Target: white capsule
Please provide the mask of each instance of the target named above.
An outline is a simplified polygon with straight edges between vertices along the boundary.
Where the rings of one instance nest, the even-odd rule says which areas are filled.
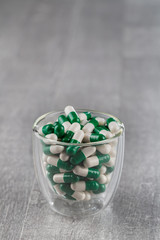
[[[67,152],[64,152],[60,153],[60,154],[59,158],[63,161],[68,161],[69,160],[69,156],[65,153]]]
[[[68,129],[68,131],[72,131],[74,133],[80,130],[81,127],[79,123],[75,122],[72,124],[71,125]]]
[[[62,173],[58,173],[53,176],[53,181],[57,183],[64,183],[64,178],[63,180],[64,174]]]
[[[96,147],[92,146],[90,147],[86,147],[81,150],[85,156],[87,158],[92,155],[95,154],[96,150]]]
[[[72,139],[76,140],[81,143],[84,137],[84,132],[82,130],[78,130],[80,131],[75,132],[73,138]]]
[[[94,129],[95,127],[92,123],[88,122],[82,129],[84,133],[89,132],[91,133]]]
[[[115,160],[117,159],[113,158],[109,158],[111,159],[106,163],[103,164],[108,167],[113,167],[115,164]]]
[[[66,193],[61,190],[59,186],[59,184],[55,184],[57,185],[54,185],[54,189],[56,190],[57,194],[61,195],[65,195]]]
[[[67,117],[70,112],[75,112],[77,114],[75,110],[72,106],[66,106],[64,110],[64,111]]]
[[[99,125],[100,126],[101,126],[105,125],[106,121],[105,119],[100,117],[97,117],[95,118]]]
[[[47,161],[47,163],[53,165],[53,166],[57,166],[57,163],[59,159],[59,157],[55,156],[48,156]]]
[[[103,135],[108,139],[112,138],[114,136],[111,132],[104,129],[102,130],[98,133]]]
[[[57,139],[58,139],[56,134],[52,133],[53,134],[47,134],[43,140],[44,143],[47,144],[51,144],[51,141],[49,140],[53,140],[57,141]],[[45,139],[46,138],[48,139]]]
[[[86,199],[85,198],[85,194],[86,193],[82,192],[75,191],[72,195],[72,197],[79,201]]]
[[[43,153],[42,156],[42,160],[45,162],[47,162],[48,155],[47,155]]]
[[[76,166],[73,171],[75,174],[81,176],[86,177],[88,174],[88,168],[85,168],[81,166]]]
[[[105,184],[109,181],[108,180],[107,176],[106,176],[102,174],[98,177],[100,178],[97,178],[97,181],[101,184]]]
[[[91,141],[90,140],[91,133],[87,132],[84,134],[83,142],[87,143]]]
[[[111,158],[116,157],[116,150],[112,148],[112,149],[109,154]]]
[[[72,183],[71,184],[71,189],[75,191],[81,192],[85,191],[86,187],[85,181],[78,181],[80,182]]]
[[[54,154],[56,154],[61,153],[64,149],[64,147],[63,146],[55,145],[51,145],[50,148],[50,152]]]
[[[119,131],[120,127],[116,121],[113,121],[109,123],[108,127],[112,133],[115,133]]]
[[[79,113],[79,115],[80,121],[87,120],[87,115],[83,113]]]
[[[94,156],[90,157],[86,159],[85,159],[83,163],[86,168],[89,168],[99,165],[99,160],[97,156]]]
[[[91,193],[87,191],[83,192],[85,193],[85,196],[84,201],[89,201],[91,198]]]
[[[102,166],[99,170],[100,174],[105,174],[107,170],[107,169],[103,164]]]
[[[99,152],[103,154],[108,154],[111,150],[111,145],[109,144],[104,144],[96,147]]]

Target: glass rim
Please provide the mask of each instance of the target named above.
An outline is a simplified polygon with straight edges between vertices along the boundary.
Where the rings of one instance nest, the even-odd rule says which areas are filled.
[[[39,123],[49,115],[52,114],[61,114],[64,112],[63,110],[59,111],[52,111],[44,114],[37,118],[34,123],[32,127],[32,129],[35,135],[41,140],[45,142],[46,140],[50,143],[48,144],[66,146],[78,146],[83,147],[99,145],[110,143],[115,140],[119,137],[121,136],[124,131],[124,124],[116,117],[115,116],[108,113],[106,113],[94,110],[86,109],[75,109],[79,112],[90,112],[96,114],[102,114],[108,117],[108,116],[114,118],[118,123],[120,127],[119,131],[111,138],[103,140],[103,141],[92,142],[86,143],[69,143],[63,142],[56,140],[49,139],[44,136],[40,135],[37,128]]]

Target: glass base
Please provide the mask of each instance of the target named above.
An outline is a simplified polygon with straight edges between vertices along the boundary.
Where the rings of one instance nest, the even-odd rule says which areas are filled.
[[[96,199],[93,199],[89,201],[80,201],[72,202],[74,201],[63,199],[57,198],[52,202],[50,202],[50,207],[51,205],[52,210],[62,215],[67,216],[78,218],[83,218],[81,217],[92,215],[98,213],[104,206],[104,200],[100,198]]]

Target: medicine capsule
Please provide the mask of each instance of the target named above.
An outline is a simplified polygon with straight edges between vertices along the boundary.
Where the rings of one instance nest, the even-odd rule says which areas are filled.
[[[68,106],[66,107],[65,107],[64,111],[66,115],[70,122],[71,123],[77,122],[80,123],[80,119],[79,119],[78,115],[75,110],[72,106]]]
[[[68,161],[66,162],[61,160],[58,156],[50,156],[47,158],[47,162],[50,164],[59,168],[61,168],[69,171],[73,169],[75,167]]]
[[[102,174],[98,177],[100,178],[97,178],[98,183],[103,184],[109,183],[108,182],[108,177],[106,175]]]
[[[49,155],[49,156],[52,155],[60,153],[64,150],[64,147],[63,146],[55,145],[43,145],[43,150],[44,154]]]
[[[56,120],[53,124],[53,128],[54,127],[58,124],[58,118],[57,121]]]
[[[103,164],[99,170],[100,174],[105,174],[107,170],[107,167],[105,166]]]
[[[75,173],[69,172],[65,172],[67,173],[58,173],[53,176],[53,181],[57,183],[73,183],[79,181],[79,177],[74,174]]]
[[[101,126],[100,127],[96,127],[94,130],[95,133],[98,133],[103,135],[108,139],[113,137],[113,134],[108,130],[106,130],[108,129]]]
[[[69,184],[67,184],[61,183],[60,186],[61,190],[66,193],[67,193],[67,195],[71,196],[75,199],[79,201],[82,200],[84,200],[86,195],[85,194],[84,192],[76,192],[74,191],[70,188]]]
[[[76,122],[74,122],[68,129],[66,133],[62,139],[62,142],[70,142],[70,141],[72,138],[75,132],[79,131],[81,128],[80,124]]]
[[[93,142],[102,141],[106,139],[104,135],[100,134],[92,133],[86,132],[88,133],[85,133],[83,140],[83,142]]]
[[[89,122],[86,120],[84,120],[80,122],[81,129],[83,129],[83,127]]]
[[[53,124],[49,124],[45,125],[41,127],[40,127],[38,131],[40,135],[44,136],[45,135],[50,134],[54,132],[54,128]]]
[[[83,148],[84,149],[78,151],[76,155],[71,157],[70,160],[71,163],[75,165],[79,164],[80,163],[86,159],[88,157],[92,155],[96,152],[96,147],[87,147]]]
[[[109,154],[101,155],[97,154],[96,156],[92,156],[88,158],[85,160],[84,161],[84,166],[88,168],[90,168],[98,165],[103,163],[107,163],[110,159],[110,158]]]
[[[89,112],[82,112],[84,113],[79,113],[79,115],[80,121],[87,120],[89,120],[91,117],[91,113]]]
[[[65,195],[65,191],[64,193],[60,188],[60,184],[56,184],[55,186],[54,184],[54,188],[57,194],[64,196]]]
[[[93,131],[95,127],[97,127],[99,123],[98,122],[95,118],[92,118],[82,129],[85,133],[88,132],[92,132]]]
[[[70,196],[67,194],[65,194],[64,197],[69,200],[77,200],[75,199],[71,196]]]
[[[82,192],[80,191],[96,190],[94,191],[98,190],[99,186],[99,183],[98,182],[93,180],[94,181],[88,180],[90,181],[80,181],[75,183],[71,183],[71,189],[75,191]]]
[[[95,179],[99,177],[100,175],[100,173],[98,169],[90,168],[86,168],[82,166],[76,166],[73,170],[73,171],[76,175],[84,177],[93,178]]]
[[[56,184],[53,179],[53,174],[49,172],[47,172],[47,176],[52,186]]]
[[[115,158],[110,158],[110,160],[106,163],[104,163],[105,166],[110,167],[114,167],[115,163]]]
[[[58,138],[57,138],[57,135],[53,133],[52,134],[47,134],[47,135],[45,135],[45,138],[43,139],[43,143],[45,143],[45,144],[49,144],[49,145],[51,144],[51,141],[50,140],[54,140],[57,141]],[[46,139],[45,139],[46,138]]]
[[[112,133],[117,133],[115,132],[119,131],[120,127],[114,118],[108,118],[106,122],[107,122],[107,125],[108,127]]]
[[[70,142],[71,143],[81,143],[83,139],[84,136],[84,132],[81,130],[80,130],[76,132],[75,133],[73,137]],[[75,155],[80,147],[78,146],[68,146],[66,149],[66,153],[69,155]]]
[[[65,133],[65,129],[64,126],[58,123],[57,123],[55,127],[54,128],[54,132],[57,136],[59,138],[63,137]]]
[[[68,161],[69,160],[69,156],[64,152],[62,152],[61,154],[60,152],[59,158],[63,161]]]
[[[101,126],[105,125],[106,121],[104,118],[98,117],[94,117],[94,118],[98,123],[99,126]]]
[[[58,173],[60,172],[59,168],[50,164],[49,163],[46,167],[46,170],[51,173],[53,174]]]
[[[66,132],[71,125],[71,124],[68,120],[65,115],[60,115],[58,118],[58,122],[62,125],[63,125],[65,132]]]
[[[96,147],[97,151],[101,153],[102,154],[106,154],[110,153],[111,149],[111,145],[109,144],[105,144],[97,146]]]
[[[104,184],[99,184],[99,186],[98,190],[92,192],[95,194],[97,194],[105,192],[106,188],[106,185]]]
[[[85,193],[85,196],[84,201],[89,201],[91,198],[91,193],[87,191],[83,192]]]
[[[107,167],[106,172],[106,174],[113,172],[114,168],[114,166],[110,167]]]

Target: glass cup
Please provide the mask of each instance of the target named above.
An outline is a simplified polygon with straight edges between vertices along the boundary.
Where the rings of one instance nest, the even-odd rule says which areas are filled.
[[[53,210],[58,213],[67,216],[76,217],[80,217],[97,213],[101,210],[106,208],[109,203],[113,198],[119,183],[123,165],[125,137],[124,126],[117,118],[109,114],[90,110],[78,109],[77,113],[88,111],[91,112],[92,116],[98,116],[106,119],[111,117],[115,119],[119,126],[119,131],[110,138],[99,142],[82,143],[78,144],[74,143],[69,143],[48,139],[42,136],[38,133],[38,129],[44,125],[50,122],[54,123],[60,115],[65,113],[63,111],[55,112],[50,112],[43,115],[36,120],[33,126],[33,155],[35,172],[41,191],[52,209]],[[73,183],[55,183],[53,176],[59,172],[63,174],[73,173],[74,170],[77,165],[71,165],[71,157],[64,163],[64,167],[58,169],[50,164],[56,165],[54,161],[52,164],[52,157],[59,159],[60,152],[66,152],[68,147],[76,149],[77,153],[86,148],[91,147],[94,149],[101,155],[102,161],[99,165],[92,167],[92,159],[91,163],[91,167],[85,164],[88,160],[84,160],[78,164],[80,168],[88,167],[94,169],[95,175],[91,171],[91,175],[86,176],[86,172],[82,174],[77,179],[73,179]],[[58,154],[54,155],[49,151],[50,147],[58,149]],[[103,155],[107,156],[107,150],[110,158],[107,162],[103,161]],[[100,187],[97,191],[97,181]],[[88,158],[94,159],[92,155]],[[101,175],[95,176],[97,173]],[[76,160],[76,155],[73,156]],[[81,183],[79,187],[79,182]]]

